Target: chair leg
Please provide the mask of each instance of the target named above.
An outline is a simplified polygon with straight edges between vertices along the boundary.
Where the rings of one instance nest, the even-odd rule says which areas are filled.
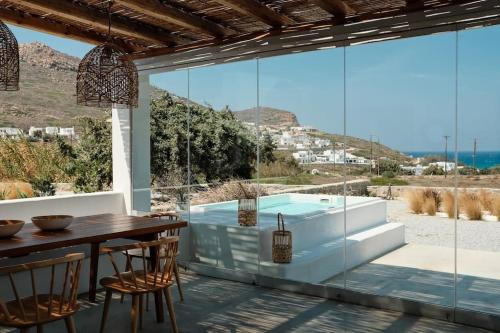
[[[21,328],[20,331],[20,333],[29,333],[30,329],[31,328]]]
[[[178,267],[176,262],[175,260],[173,265],[174,273],[178,290],[181,302],[185,301],[184,300],[183,292],[182,291],[181,284]]]
[[[131,332],[133,333],[137,333],[137,325],[138,313],[139,299],[139,295],[133,295],[132,301],[131,318]]]
[[[65,322],[68,333],[76,333],[76,329],[74,320],[73,316],[70,316],[65,318]]]
[[[128,260],[127,260],[125,268],[125,272],[129,271],[130,269],[131,271],[131,268],[129,264]],[[124,300],[124,298],[125,294],[123,292],[120,296],[120,303],[123,304]]]
[[[37,325],[37,333],[43,333],[43,326],[41,325]]]
[[[139,329],[142,330],[143,326],[143,303],[144,295],[141,294],[139,297]]]
[[[167,306],[171,322],[172,328],[174,333],[178,333],[178,331],[175,314],[173,302],[171,293],[170,288],[166,287],[168,288],[163,289],[164,294],[166,299]]]
[[[100,333],[103,333],[107,319],[110,304],[112,296],[112,291],[110,290],[106,290],[105,300],[104,305],[102,318],[101,320]]]

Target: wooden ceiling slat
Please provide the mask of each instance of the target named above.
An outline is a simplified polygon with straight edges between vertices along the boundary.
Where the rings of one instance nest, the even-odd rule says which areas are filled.
[[[342,19],[346,17],[347,14],[356,12],[355,11],[355,10],[344,1],[340,0],[313,0],[314,3],[319,7],[338,18]]]
[[[10,2],[19,4],[27,8],[46,12],[47,13],[69,21],[82,23],[93,27],[102,31],[108,31],[108,15],[87,6],[77,6],[65,0],[13,0]],[[130,19],[123,19],[115,15],[112,18],[111,32],[162,45],[172,45],[176,41],[168,34],[164,34],[154,29],[149,28]]]
[[[76,27],[64,24],[50,20],[44,19],[30,15],[26,15],[16,11],[0,8],[0,18],[4,21],[14,25],[24,27],[28,26],[32,29],[43,32],[47,32],[61,37],[74,39],[83,42],[93,44],[99,44],[107,41],[107,36],[94,32],[95,31],[82,30]],[[144,50],[145,48],[134,46],[119,39],[113,39],[113,43],[122,48],[126,51],[129,52]]]
[[[279,27],[289,25],[296,23],[294,20],[282,14],[277,12],[262,4],[256,0],[216,0],[217,2],[222,4],[244,15],[248,16],[253,17],[268,25],[272,27]]]
[[[226,33],[226,29],[215,23],[175,8],[169,5],[162,4],[158,1],[154,0],[115,0],[115,3],[132,10],[143,13],[160,21],[164,21],[168,23],[171,23],[215,37],[223,37]]]

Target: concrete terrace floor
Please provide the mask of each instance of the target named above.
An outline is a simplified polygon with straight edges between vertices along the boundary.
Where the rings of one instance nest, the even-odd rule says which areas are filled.
[[[200,276],[188,273],[182,276],[185,298],[185,303],[179,303],[177,291],[173,289],[178,324],[181,332],[323,332],[360,332],[364,333],[379,332],[447,332],[476,333],[488,331],[425,318],[369,308],[301,295],[234,282]],[[99,294],[99,304],[82,303],[82,308],[75,318],[78,332],[92,333],[98,331],[102,310],[103,295]],[[130,331],[129,322],[130,298],[121,305],[117,296],[112,300],[106,333],[122,333]],[[171,332],[170,323],[167,315],[165,324],[156,324],[154,311],[144,312],[144,324],[142,332]],[[60,322],[45,326],[45,333],[65,332],[64,324]],[[153,302],[151,297],[151,309],[153,309]]]

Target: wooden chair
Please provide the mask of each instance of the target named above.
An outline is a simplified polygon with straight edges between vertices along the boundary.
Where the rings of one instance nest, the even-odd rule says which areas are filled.
[[[9,327],[18,328],[22,332],[28,332],[31,327],[37,327],[37,332],[42,332],[44,324],[55,321],[64,319],[68,332],[72,333],[76,332],[73,316],[77,311],[79,307],[77,300],[78,287],[81,268],[84,257],[83,253],[69,254],[64,257],[7,267],[0,268],[0,274],[8,276],[15,300],[7,301],[0,299],[0,325]],[[49,290],[49,294],[38,294],[36,272],[45,268],[50,268],[51,274]],[[31,295],[23,297],[20,294],[16,284],[16,276],[18,273],[30,271],[31,281]],[[65,264],[65,268],[62,286],[59,294],[55,290],[56,275],[56,266]]]
[[[155,241],[143,242],[121,246],[107,247],[100,248],[101,253],[108,254],[116,274],[115,276],[102,278],[99,282],[106,290],[104,309],[101,324],[100,333],[104,331],[112,293],[128,294],[132,296],[131,325],[131,332],[137,333],[137,320],[139,315],[139,324],[142,329],[142,314],[143,296],[150,293],[163,292],[165,297],[173,331],[178,332],[170,287],[173,283],[175,261],[178,248],[179,237],[173,236],[174,237],[162,238]],[[114,253],[124,251],[130,271],[120,272],[114,258]],[[141,270],[133,270],[132,257],[128,251],[138,250],[142,253],[141,257],[142,261]],[[151,269],[148,269],[148,262],[151,262]],[[150,255],[146,256],[149,248]]]
[[[145,217],[162,219],[163,218],[173,221],[176,221],[180,219],[180,214],[175,212],[160,212],[158,213],[153,213],[145,216]],[[179,293],[180,299],[183,303],[184,299],[182,290],[178,267],[176,262],[174,262],[174,273],[178,291]],[[174,228],[166,231],[162,236],[169,237],[176,236],[180,236],[180,232],[181,228]],[[142,255],[140,248],[135,250],[130,250],[129,253],[132,259],[137,258],[141,259]],[[149,297],[147,294],[146,299],[146,311],[150,310],[149,309]],[[127,261],[125,270],[128,271],[130,268]],[[149,260],[149,253],[146,253],[146,256]],[[123,294],[121,297],[121,301],[123,304]]]

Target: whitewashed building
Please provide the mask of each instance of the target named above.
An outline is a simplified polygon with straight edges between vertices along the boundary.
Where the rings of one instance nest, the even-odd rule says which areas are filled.
[[[74,137],[75,135],[75,131],[74,127],[69,127],[71,128],[60,128],[59,131],[59,136],[64,137]]]
[[[23,130],[18,128],[8,127],[4,127],[0,128],[0,137],[5,138],[12,138],[19,137],[23,135]]]

